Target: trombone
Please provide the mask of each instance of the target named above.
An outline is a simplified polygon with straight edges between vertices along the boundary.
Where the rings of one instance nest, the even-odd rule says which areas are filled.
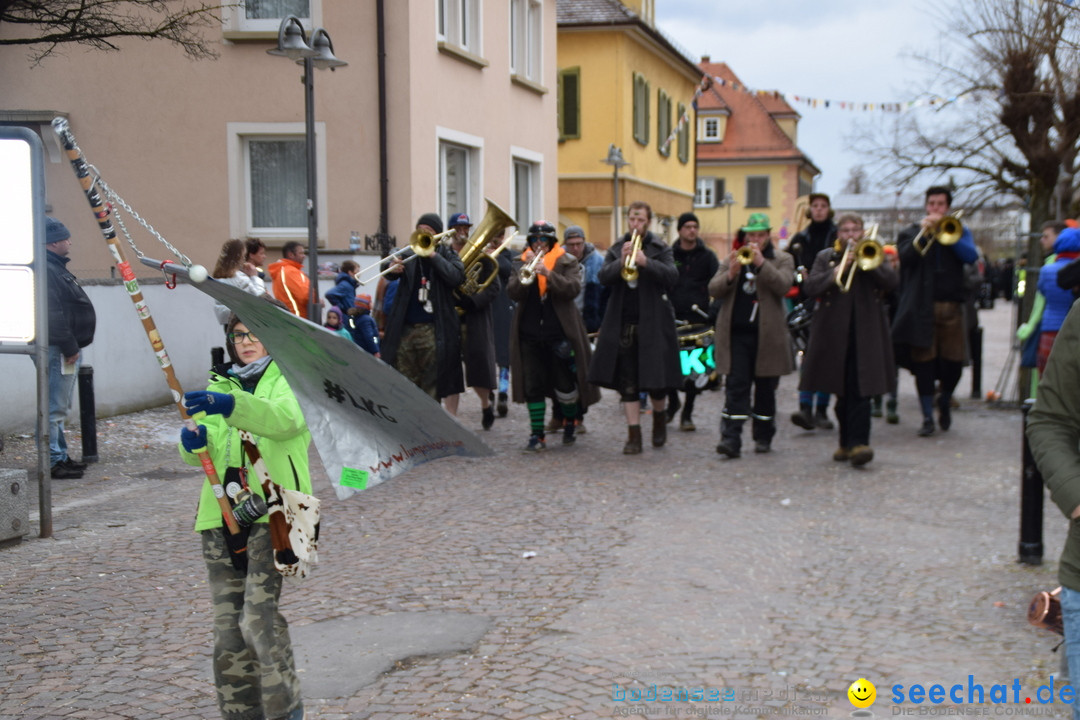
[[[546,253],[543,250],[535,254],[533,258],[519,269],[518,274],[519,282],[523,285],[527,286],[534,283],[537,275],[536,270],[537,265],[542,262]]]
[[[631,249],[625,259],[621,273],[622,279],[626,282],[628,287],[632,289],[637,287],[639,276],[636,260],[637,253],[641,250],[642,244],[642,235],[635,230],[630,241],[631,245]]]
[[[926,231],[923,227],[912,242],[912,246],[920,255],[925,256],[935,241],[944,246],[950,246],[959,241],[963,233],[963,226],[960,219],[965,211],[961,210],[952,215],[945,216],[935,223],[923,245],[919,246],[918,242]]]
[[[431,234],[416,230],[410,236],[409,245],[398,249],[358,272],[358,277],[380,265],[391,258],[398,256],[406,250],[411,249],[414,254],[403,261],[403,265],[416,257],[429,257],[433,255],[439,243],[443,242],[456,231],[449,230],[436,234]],[[389,273],[394,266],[390,265],[384,270],[372,277],[359,281],[364,284]]]
[[[850,291],[856,271],[872,271],[881,265],[884,260],[883,246],[877,241],[878,224],[874,224],[853,249],[850,244],[846,246],[837,268],[834,281],[842,293],[846,293]]]

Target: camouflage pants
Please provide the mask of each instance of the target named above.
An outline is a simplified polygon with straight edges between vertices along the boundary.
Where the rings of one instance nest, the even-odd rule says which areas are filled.
[[[214,643],[213,666],[219,706],[224,720],[260,720],[286,717],[301,701],[300,684],[296,671],[287,623],[279,611],[279,599],[283,578],[275,569],[269,528],[267,524],[256,523],[252,527],[247,546],[248,566],[246,574],[236,570],[230,560],[221,528],[201,532],[203,555],[207,566],[214,617]]]
[[[396,368],[399,372],[432,397],[438,400],[437,391],[438,367],[436,349],[435,327],[433,323],[418,323],[404,326],[403,333],[396,356]]]

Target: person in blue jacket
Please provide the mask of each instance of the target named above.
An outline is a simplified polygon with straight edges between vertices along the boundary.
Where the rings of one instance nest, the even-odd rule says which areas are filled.
[[[345,260],[340,267],[340,271],[336,278],[336,285],[324,294],[330,304],[339,308],[343,313],[349,311],[354,305],[359,283],[357,276],[360,269],[358,264],[351,260]]]
[[[942,219],[950,214],[952,195],[948,188],[936,186],[926,190],[925,217],[901,231],[897,240],[897,251],[900,259],[901,277],[898,305],[892,328],[897,364],[910,370],[914,377],[924,421],[917,435],[925,437],[935,434],[935,424],[933,415],[935,387],[940,382],[938,400],[938,424],[943,431],[950,428],[952,395],[960,379],[968,351],[965,312],[966,287],[963,265],[976,262],[978,255],[970,230],[965,226],[958,241],[948,246],[935,239],[935,228]]]
[[[360,294],[356,296],[355,307],[348,313],[347,326],[355,343],[372,355],[381,358],[380,339],[379,331],[375,321],[370,314],[372,302],[371,296],[366,294]]]
[[[1080,256],[1080,229],[1068,227],[1062,230],[1053,245],[1054,260],[1043,268],[1039,275],[1037,284],[1038,292],[1046,299],[1041,317],[1040,332],[1036,357],[1036,366],[1040,375],[1044,371],[1049,354],[1059,330],[1075,299],[1071,290],[1061,288],[1057,281],[1060,270]]]

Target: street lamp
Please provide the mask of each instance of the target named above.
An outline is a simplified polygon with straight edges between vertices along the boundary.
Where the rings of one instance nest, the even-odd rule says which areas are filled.
[[[619,174],[620,168],[630,165],[623,157],[621,149],[610,143],[607,157],[601,161],[614,167],[614,174],[613,211],[614,217],[615,239],[616,241],[620,235],[620,219]]]
[[[278,46],[266,52],[271,55],[287,57],[304,67],[303,81],[305,89],[305,138],[306,146],[308,245],[308,268],[309,280],[308,319],[314,322],[320,322],[318,315],[318,291],[317,198],[313,72],[315,68],[333,70],[348,64],[334,56],[332,42],[326,30],[318,27],[312,32],[310,46],[302,23],[296,16],[289,16],[283,19],[279,27]]]

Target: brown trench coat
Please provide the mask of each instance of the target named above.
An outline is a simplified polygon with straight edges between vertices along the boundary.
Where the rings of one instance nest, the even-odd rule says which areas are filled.
[[[789,253],[774,248],[775,257],[767,259],[756,272],[758,303],[759,342],[754,375],[758,377],[775,377],[791,373],[795,370],[793,352],[787,325],[784,297],[794,282],[794,260]],[[716,322],[714,353],[717,372],[726,376],[731,371],[731,327],[736,284],[743,281],[742,273],[733,282],[728,279],[729,257],[721,260],[719,268],[708,286],[710,296],[722,300],[721,309]]]
[[[863,398],[894,391],[896,374],[890,328],[885,297],[899,282],[898,273],[886,262],[873,271],[857,271],[849,293],[841,293],[834,279],[839,255],[830,248],[819,252],[802,291],[809,297],[817,298],[810,329],[809,342],[803,362],[800,390],[844,395],[845,386],[845,360],[847,356],[851,322],[855,323],[856,353],[859,393]]]
[[[574,303],[583,282],[583,270],[576,258],[565,252],[558,259],[552,271],[547,277],[546,299],[552,304],[564,332],[574,351],[580,405],[584,408],[600,401],[600,392],[597,387],[588,383],[587,379],[592,353],[581,314]],[[532,286],[521,284],[518,271],[523,263],[516,258],[507,286],[507,294],[516,304],[511,326],[510,339],[512,400],[517,403],[525,403],[524,376],[520,345],[520,323],[526,297]]]

